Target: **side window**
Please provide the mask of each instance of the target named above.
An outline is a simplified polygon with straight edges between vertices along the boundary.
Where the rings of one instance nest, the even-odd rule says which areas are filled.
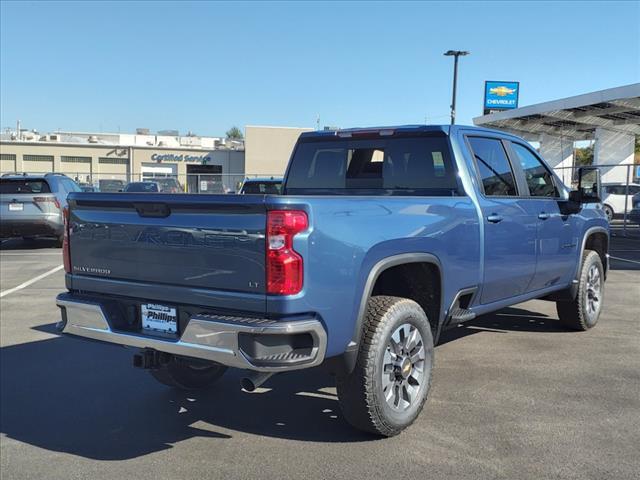
[[[482,137],[468,137],[476,162],[486,196],[516,196],[517,192],[514,175],[505,151],[501,141],[497,139],[486,138]]]
[[[552,175],[533,152],[528,148],[521,144],[512,142],[511,144],[523,170],[529,190],[530,196],[539,197],[557,197],[558,193],[553,181]]]

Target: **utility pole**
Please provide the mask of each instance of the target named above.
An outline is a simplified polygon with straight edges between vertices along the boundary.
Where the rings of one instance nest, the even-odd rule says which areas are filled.
[[[453,56],[454,58],[453,88],[452,91],[451,114],[451,125],[455,124],[456,106],[457,79],[458,61],[459,56],[464,56],[469,55],[470,52],[466,51],[453,50],[449,50],[443,54],[446,56]]]

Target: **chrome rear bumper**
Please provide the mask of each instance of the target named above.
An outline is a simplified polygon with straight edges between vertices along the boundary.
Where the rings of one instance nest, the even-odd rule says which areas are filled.
[[[198,315],[191,317],[181,336],[175,340],[130,332],[118,331],[113,330],[100,303],[75,298],[70,294],[60,294],[55,301],[62,311],[61,331],[65,333],[111,343],[143,349],[147,348],[176,355],[213,361],[227,366],[266,372],[274,372],[307,368],[319,365],[324,359],[327,342],[326,331],[320,322],[315,318],[283,322],[267,319],[244,318],[209,315]],[[249,334],[244,338],[250,338],[254,335],[262,339],[270,335],[277,335],[279,339],[308,334],[312,340],[312,344],[303,352],[280,353],[253,358],[243,350],[240,339],[240,334]]]

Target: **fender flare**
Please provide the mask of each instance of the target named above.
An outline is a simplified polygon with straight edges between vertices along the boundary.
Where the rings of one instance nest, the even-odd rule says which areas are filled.
[[[586,229],[582,238],[581,246],[577,260],[577,263],[569,293],[571,298],[576,298],[578,287],[578,281],[582,264],[582,259],[586,246],[587,241],[590,236],[596,233],[602,233],[606,235],[607,241],[607,246],[606,261],[603,266],[605,270],[605,279],[609,270],[608,259],[609,259],[608,250],[610,239],[609,231],[605,228],[601,226],[594,226]]]
[[[367,302],[371,295],[374,286],[381,273],[389,268],[404,264],[417,263],[428,263],[432,264],[438,268],[440,279],[440,311],[436,327],[438,332],[441,329],[444,315],[443,302],[444,289],[442,275],[442,266],[440,261],[435,255],[427,253],[403,253],[384,258],[375,263],[370,270],[366,279],[355,322],[352,338],[347,347],[346,352],[357,352],[362,333],[362,326],[364,319]]]

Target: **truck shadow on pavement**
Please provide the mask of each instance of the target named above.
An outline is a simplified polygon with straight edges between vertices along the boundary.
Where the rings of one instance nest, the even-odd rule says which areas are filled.
[[[451,329],[442,332],[438,345],[442,345],[468,336],[484,332],[495,333],[522,332],[553,333],[569,333],[574,331],[566,329],[556,318],[551,318],[544,314],[516,307],[509,307],[497,312],[484,315]]]
[[[230,439],[236,432],[313,442],[355,442],[376,440],[373,436],[361,433],[350,427],[341,416],[332,377],[318,369],[287,373],[272,377],[256,394],[239,390],[240,371],[229,371],[213,389],[205,392],[178,392],[159,384],[146,372],[131,367],[132,351],[120,347],[68,337],[55,337],[50,339],[3,347],[0,354],[0,431],[10,438],[46,449],[99,460],[124,460],[171,448],[172,444],[195,437],[206,437],[216,442]],[[563,332],[558,322],[527,310],[509,308],[495,314],[480,317],[467,325],[444,333],[442,344],[470,334],[485,332],[532,331]],[[35,327],[40,331],[55,334],[54,325]]]

